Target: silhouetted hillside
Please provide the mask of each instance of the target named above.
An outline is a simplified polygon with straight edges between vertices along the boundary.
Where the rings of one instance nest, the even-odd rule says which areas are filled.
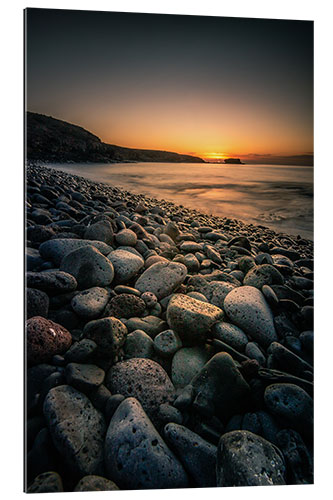
[[[172,152],[154,150],[136,149],[126,148],[114,145],[104,143],[96,136],[81,127],[45,115],[29,112],[27,112],[26,123],[26,151],[28,160],[38,160],[52,162],[115,162],[129,161],[152,162],[188,162],[205,163],[201,158],[188,155],[184,155]]]

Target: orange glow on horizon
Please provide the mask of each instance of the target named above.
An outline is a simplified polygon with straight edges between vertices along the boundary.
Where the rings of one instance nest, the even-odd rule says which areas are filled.
[[[204,159],[211,160],[223,160],[230,157],[228,154],[216,152],[213,152],[209,153],[202,153],[202,155],[201,155]],[[199,154],[198,156],[200,156]]]

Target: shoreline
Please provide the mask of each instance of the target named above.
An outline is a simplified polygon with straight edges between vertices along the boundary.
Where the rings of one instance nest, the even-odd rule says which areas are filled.
[[[26,366],[26,490],[31,493],[58,491],[126,490],[264,485],[313,484],[313,241],[276,233],[268,228],[201,213],[170,202],[147,197],[45,166],[28,165],[26,169],[26,321],[25,344]]]
[[[153,198],[142,194],[136,194],[120,187],[114,186],[114,188],[118,189],[120,193],[122,192],[131,197],[138,197],[141,199],[146,199],[149,203],[153,203],[157,206],[165,206],[165,204],[169,205],[176,210],[181,208],[186,210],[196,216],[199,216],[203,219],[207,220],[207,218],[211,219],[218,228],[219,224],[222,228],[226,220],[232,221],[238,225],[238,227],[251,232],[251,230],[256,229],[262,231],[269,236],[274,236],[279,238],[288,239],[292,242],[300,240],[308,242],[312,248],[312,253],[314,243],[313,239],[299,237],[283,232],[279,232],[266,226],[258,224],[247,223],[239,219],[231,217],[223,217],[202,212],[183,205],[179,205],[174,202],[162,199]],[[26,166],[26,168],[36,166],[38,167],[52,169],[67,175],[79,178],[92,184],[98,186],[103,190],[109,187],[113,188],[109,184],[92,180],[86,177],[75,174],[58,169],[54,169],[45,162],[40,161],[36,162],[29,161]],[[63,165],[76,165],[69,162]],[[114,162],[117,163],[122,163],[126,164],[127,162]],[[132,164],[136,162],[128,162]]]

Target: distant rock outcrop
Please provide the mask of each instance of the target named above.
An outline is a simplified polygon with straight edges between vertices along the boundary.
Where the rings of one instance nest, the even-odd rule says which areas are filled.
[[[132,149],[104,143],[96,136],[81,127],[45,115],[29,112],[26,113],[26,155],[28,160],[37,160],[51,162],[122,162],[126,161],[131,162],[176,162],[205,163],[201,158],[193,156],[164,151],[139,149]]]
[[[243,164],[239,158],[228,158],[224,160],[224,163],[229,164]]]

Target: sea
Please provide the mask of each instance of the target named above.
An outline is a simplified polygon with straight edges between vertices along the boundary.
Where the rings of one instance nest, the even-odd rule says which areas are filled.
[[[118,163],[110,164],[100,163],[50,164],[46,166],[83,176],[91,180],[122,188],[136,194],[143,194],[153,198],[170,201],[206,214],[240,220],[244,222],[268,227],[277,232],[313,239],[313,167],[309,166],[234,164],[164,163]]]

